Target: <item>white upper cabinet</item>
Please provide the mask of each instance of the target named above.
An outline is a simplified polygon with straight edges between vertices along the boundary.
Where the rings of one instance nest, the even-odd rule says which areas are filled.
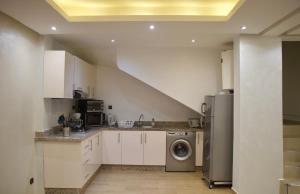
[[[88,63],[77,57],[75,57],[75,72],[74,79],[75,89],[77,90],[81,90],[87,94],[88,96],[88,98],[94,98],[95,96],[96,75],[96,67]]]
[[[65,51],[54,51],[50,50],[45,52],[44,61],[44,98],[73,98],[73,90],[81,90],[86,93],[88,98],[95,98],[96,76],[96,67],[69,53]]]
[[[125,165],[143,165],[143,132],[141,131],[122,131],[121,135],[122,149],[122,164]]]
[[[233,89],[234,87],[233,70],[233,52],[232,50],[228,50],[221,53],[222,69],[222,89]]]
[[[196,158],[195,156],[196,161],[195,162],[196,166],[202,166],[203,154],[203,132],[199,131],[200,132],[196,132],[196,147],[195,145],[196,149],[195,148],[196,152]]]
[[[164,166],[166,163],[166,132],[164,131],[144,131],[144,165],[159,165]]]
[[[44,62],[44,98],[73,98],[73,94],[74,68],[74,56],[69,53],[65,51],[45,51]]]

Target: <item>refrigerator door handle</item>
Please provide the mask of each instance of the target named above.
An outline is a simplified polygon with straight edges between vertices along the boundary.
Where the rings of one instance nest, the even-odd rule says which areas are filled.
[[[205,115],[207,104],[206,103],[202,103],[201,108],[201,112]]]
[[[205,128],[205,118],[206,117],[202,116],[200,118],[200,128],[203,129]]]

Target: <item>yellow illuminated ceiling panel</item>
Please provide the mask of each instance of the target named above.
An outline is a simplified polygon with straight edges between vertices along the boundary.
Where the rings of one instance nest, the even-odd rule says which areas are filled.
[[[48,3],[69,21],[227,21],[245,0],[47,0]]]

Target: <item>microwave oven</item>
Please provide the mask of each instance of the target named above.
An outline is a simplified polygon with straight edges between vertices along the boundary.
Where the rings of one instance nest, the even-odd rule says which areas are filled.
[[[81,113],[81,118],[83,121],[84,128],[87,130],[88,128],[95,127],[99,127],[104,125],[105,119],[105,115],[103,112],[104,102],[101,100],[81,99],[77,101],[77,112]]]

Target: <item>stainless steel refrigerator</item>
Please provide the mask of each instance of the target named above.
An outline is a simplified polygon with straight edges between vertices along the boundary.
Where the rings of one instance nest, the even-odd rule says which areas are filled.
[[[213,96],[205,96],[205,103],[202,104],[201,110],[205,117],[204,127],[203,156],[203,172],[204,178],[208,183],[210,188],[216,185],[230,185],[232,182],[232,174],[233,152],[233,94],[220,94]]]

